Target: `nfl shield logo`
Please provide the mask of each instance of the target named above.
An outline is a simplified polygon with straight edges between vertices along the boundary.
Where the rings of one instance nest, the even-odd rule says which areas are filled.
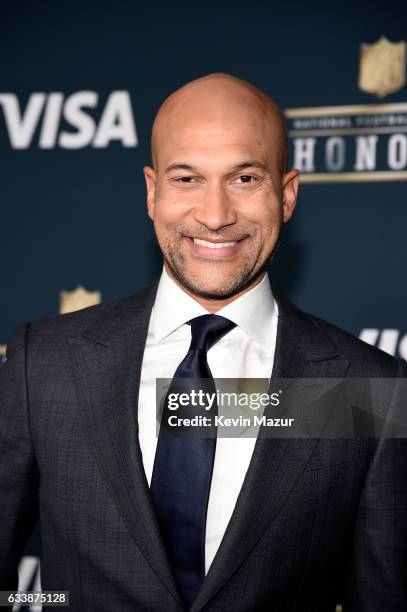
[[[90,292],[82,287],[78,287],[71,292],[62,290],[59,296],[59,312],[63,314],[76,311],[91,306],[101,303],[101,293],[98,291]]]
[[[406,44],[404,40],[397,43],[390,42],[386,37],[382,36],[379,40],[372,44],[361,44],[360,51],[359,80],[358,85],[361,90],[365,92],[374,94],[380,98],[400,90],[406,84]]]

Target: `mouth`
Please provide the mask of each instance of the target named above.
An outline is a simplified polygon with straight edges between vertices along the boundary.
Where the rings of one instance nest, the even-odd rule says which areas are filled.
[[[193,253],[207,258],[218,259],[222,259],[230,257],[235,254],[241,247],[241,243],[243,242],[244,238],[237,240],[230,241],[214,240],[207,240],[200,238],[188,237],[186,238]]]

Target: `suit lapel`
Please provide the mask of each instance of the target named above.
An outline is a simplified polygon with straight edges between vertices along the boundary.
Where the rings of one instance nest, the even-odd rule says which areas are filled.
[[[158,284],[156,281],[152,286],[125,301],[119,302],[85,331],[80,338],[71,340],[71,355],[81,408],[82,431],[108,490],[129,530],[152,569],[166,588],[182,606],[160,536],[153,509],[144,470],[138,436],[137,404],[142,362],[150,316]]]
[[[276,438],[270,439],[265,438],[260,430],[249,467],[232,516],[220,546],[199,593],[191,608],[191,612],[198,612],[219,590],[240,566],[271,523],[276,518],[310,458],[319,439],[305,439],[301,440]],[[295,378],[344,377],[349,366],[348,362],[338,358],[337,349],[323,329],[312,319],[281,298],[277,298],[279,309],[279,317],[275,356],[272,377],[284,379]],[[307,403],[311,405],[318,395],[318,389],[314,393],[311,385],[308,391]]]

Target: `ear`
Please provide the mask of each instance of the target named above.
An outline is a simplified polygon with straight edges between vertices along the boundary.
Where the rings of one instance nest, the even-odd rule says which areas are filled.
[[[299,186],[299,170],[293,169],[283,175],[282,180],[282,190],[283,212],[283,222],[285,223],[289,221],[294,211],[297,199],[298,190]]]
[[[153,220],[154,216],[155,197],[156,177],[156,172],[152,167],[146,166],[143,169],[146,184],[147,192],[147,208],[149,217]]]

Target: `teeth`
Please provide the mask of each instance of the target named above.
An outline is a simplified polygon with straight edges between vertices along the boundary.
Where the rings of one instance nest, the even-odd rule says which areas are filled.
[[[237,241],[230,242],[216,243],[210,242],[200,239],[193,238],[194,245],[195,244],[200,245],[211,248],[215,249],[220,248],[231,247],[237,244]]]

